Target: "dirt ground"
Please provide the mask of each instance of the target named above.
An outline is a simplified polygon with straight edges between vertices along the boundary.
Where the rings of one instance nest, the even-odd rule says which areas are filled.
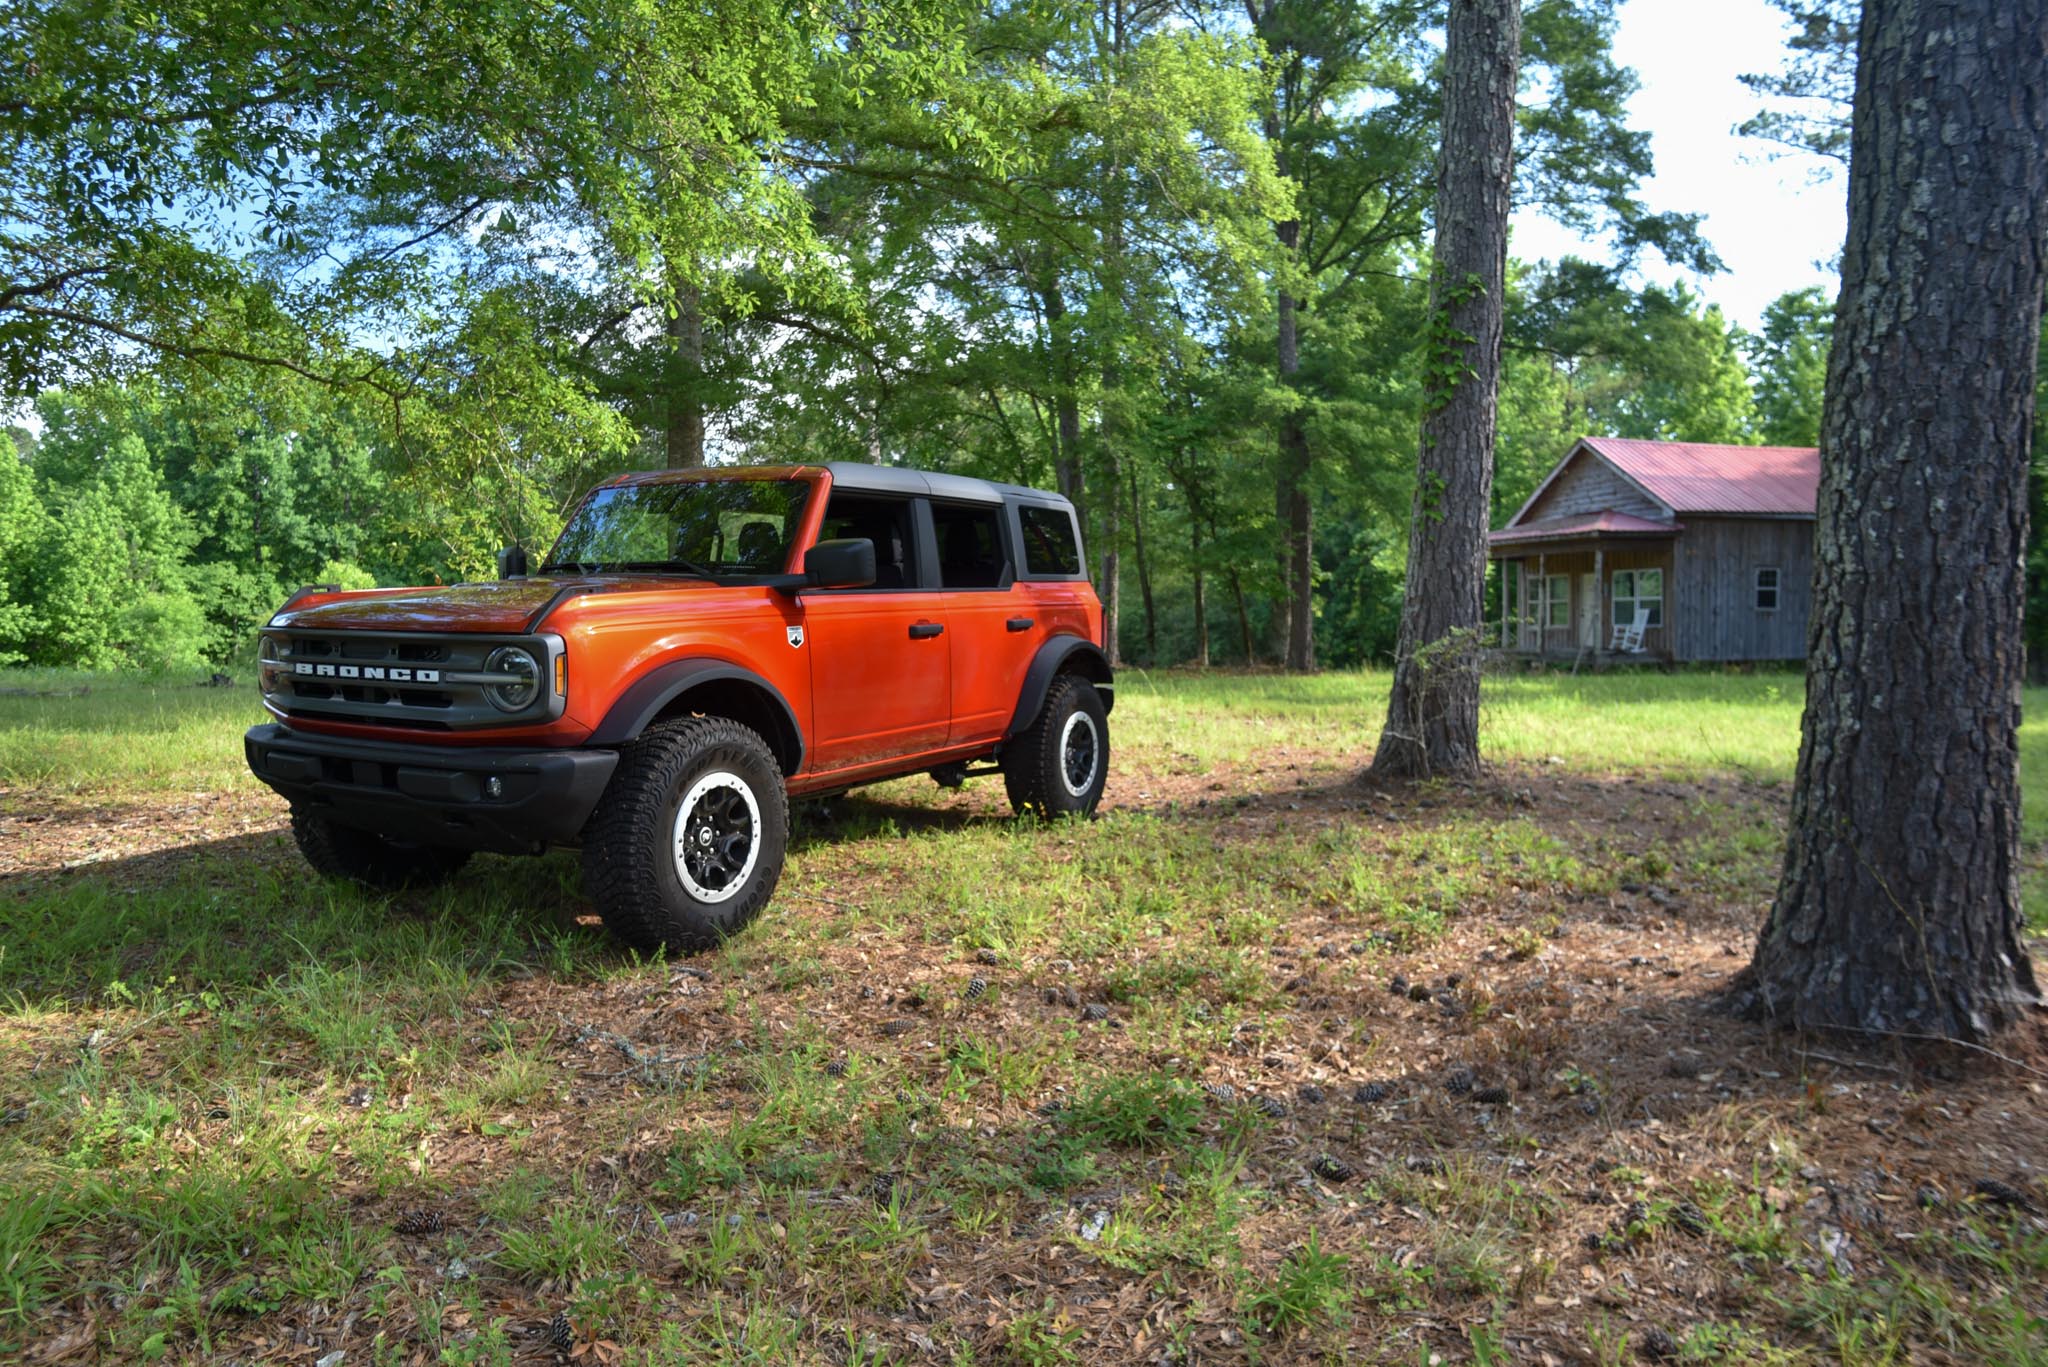
[[[1118,1363],[1260,1360],[1587,1361],[1986,1360],[1985,1340],[1942,1329],[1942,1312],[1900,1310],[1885,1330],[1886,1288],[1926,1282],[1960,1304],[2004,1297],[2037,1322],[2048,1315],[2048,1278],[2035,1275],[2048,1232],[2048,1023],[2039,1015],[1983,1055],[1803,1039],[1728,1017],[1718,997],[1746,960],[1768,893],[1767,858],[1719,869],[1649,852],[1697,849],[1704,835],[1778,821],[1785,788],[1733,779],[1687,782],[1581,775],[1543,764],[1498,768],[1477,786],[1376,790],[1312,753],[1281,750],[1197,774],[1166,765],[1120,773],[1112,804],[1192,827],[1223,847],[1363,824],[1393,840],[1458,822],[1527,819],[1586,861],[1620,869],[1611,890],[1586,892],[1496,866],[1424,942],[1391,940],[1344,906],[1309,900],[1301,869],[1271,870],[1305,898],[1283,930],[1241,950],[1284,996],[1216,1049],[1175,1053],[1128,1023],[1140,1003],[1109,979],[1111,967],[1025,946],[985,964],[968,947],[880,929],[802,940],[810,965],[794,985],[765,958],[727,955],[645,971],[567,977],[522,965],[488,982],[466,1003],[471,1019],[545,1025],[554,1063],[575,1078],[564,1103],[518,1106],[521,1164],[574,1173],[622,1226],[631,1261],[688,1307],[720,1289],[676,1272],[700,1216],[668,1207],[659,1180],[696,1112],[743,1115],[764,1105],[760,1071],[720,1065],[764,1050],[763,1037],[834,1041],[827,1057],[927,1111],[914,1124],[932,1161],[1011,1153],[1058,1124],[1074,1078],[1050,1074],[1030,1096],[941,1095],[962,1028],[999,1047],[1080,1026],[1075,1058],[1091,1073],[1180,1076],[1206,1089],[1204,1132],[1249,1136],[1243,1183],[1261,1194],[1236,1233],[1247,1269],[1270,1272],[1312,1231],[1348,1256],[1358,1292],[1339,1321],[1264,1335],[1202,1269],[1124,1266],[1093,1251],[1099,1213],[1150,1209],[1180,1181],[1172,1151],[1104,1166],[1101,1186],[1020,1195],[986,1228],[935,1216],[901,1257],[901,1297],[846,1294],[814,1279],[792,1252],[781,1265],[783,1308],[838,1327],[800,1342],[794,1359],[852,1361],[859,1343],[883,1356]],[[96,877],[143,896],[197,858],[228,858],[298,876],[276,798],[248,790],[110,803],[0,793],[0,899]],[[354,1295],[344,1304],[300,1305],[214,1331],[214,1360],[433,1361],[426,1348],[397,1350],[414,1326]],[[812,816],[801,869],[769,916],[859,912],[888,902],[906,873]],[[419,1157],[445,1190],[435,1220],[488,1245],[492,1224],[475,1195],[504,1174],[505,1144],[485,1126],[426,1132]],[[103,1329],[123,1308],[89,1277],[39,1314],[26,1354],[32,1362],[119,1356]],[[878,1177],[915,1208],[923,1179],[844,1152],[808,1196],[829,1223],[866,1218]],[[484,1312],[505,1318],[522,1361],[553,1358],[541,1329],[566,1287],[507,1276],[490,1283]],[[855,796],[845,805],[914,829],[966,828],[997,810],[999,784],[912,806]],[[9,1068],[71,1048],[80,1022],[47,1013],[15,1025]],[[416,1194],[366,1181],[342,1194],[353,1222],[398,1225]],[[157,1022],[123,1040],[123,1070],[144,1077],[178,1046],[178,1026]],[[578,1332],[572,1356],[615,1362],[651,1349],[604,1326]],[[116,1235],[86,1226],[70,1238],[114,1274],[126,1254]],[[220,1110],[183,1120],[192,1145],[228,1142],[233,1122]],[[1050,1304],[1062,1330],[1041,1353],[1014,1326]],[[703,1064],[687,1106],[664,1096],[668,1071]],[[310,1078],[322,1068],[281,1038],[271,1065]],[[731,1212],[783,1226],[735,1188]],[[1877,1322],[1864,1353],[1843,1317]],[[365,1106],[403,1109],[410,1096],[378,1091]],[[1462,1257],[1484,1263],[1462,1280],[1443,1272]],[[1447,1228],[1491,1246],[1447,1249]],[[1256,1128],[1231,1128],[1246,1106],[1262,1107]],[[398,1235],[399,1259],[433,1262]],[[1170,955],[1171,933],[1141,952]]]

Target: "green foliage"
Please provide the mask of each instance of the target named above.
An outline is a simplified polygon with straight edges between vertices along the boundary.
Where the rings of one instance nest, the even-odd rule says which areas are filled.
[[[1817,286],[1783,294],[1764,309],[1759,333],[1741,340],[1753,373],[1757,437],[1766,444],[1818,446],[1834,310]]]

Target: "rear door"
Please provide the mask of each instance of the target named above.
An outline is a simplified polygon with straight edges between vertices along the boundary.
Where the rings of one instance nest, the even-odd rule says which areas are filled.
[[[876,546],[877,580],[872,587],[856,589],[806,589],[802,596],[802,643],[811,658],[814,772],[875,764],[945,747],[950,723],[951,665],[945,606],[921,546],[915,500],[908,497],[833,491],[818,539],[869,538]]]
[[[952,646],[952,715],[949,745],[999,741],[1014,711],[1024,675],[1045,629],[1018,586],[1002,503],[932,501],[931,510],[944,609]]]

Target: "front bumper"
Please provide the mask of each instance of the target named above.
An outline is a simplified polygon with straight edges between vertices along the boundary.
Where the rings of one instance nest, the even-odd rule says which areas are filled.
[[[411,843],[504,853],[529,853],[548,844],[575,844],[619,761],[616,751],[565,749],[520,750],[373,742],[296,732],[280,724],[263,724],[245,733],[245,752],[251,772],[291,802],[347,825]],[[490,780],[497,780],[497,796],[490,795]]]

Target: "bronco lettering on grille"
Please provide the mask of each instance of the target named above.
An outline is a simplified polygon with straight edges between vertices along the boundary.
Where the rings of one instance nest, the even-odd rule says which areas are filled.
[[[295,676],[304,677],[435,684],[440,683],[440,671],[436,669],[416,669],[400,667],[317,664],[309,662],[295,662],[293,668]]]

